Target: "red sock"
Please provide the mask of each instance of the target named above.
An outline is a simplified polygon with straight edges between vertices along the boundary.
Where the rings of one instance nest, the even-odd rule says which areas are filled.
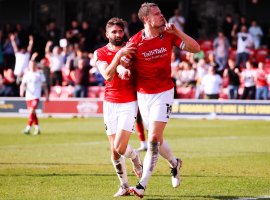
[[[38,119],[36,114],[33,114],[33,121],[34,125],[38,125]]]
[[[138,134],[138,136],[140,140],[141,141],[145,141],[144,127],[142,123],[140,124],[137,123],[136,126]]]
[[[28,119],[28,125],[31,126],[33,121],[33,117],[34,118],[32,113],[31,113]]]

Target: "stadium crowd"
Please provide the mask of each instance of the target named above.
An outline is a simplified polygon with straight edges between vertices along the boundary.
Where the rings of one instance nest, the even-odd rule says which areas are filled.
[[[176,47],[172,50],[171,64],[172,70],[172,78],[175,84],[175,98],[202,99],[200,98],[211,99],[262,99],[267,100],[270,80],[270,61],[269,57],[270,39],[270,27],[268,33],[264,33],[256,20],[251,20],[251,26],[243,15],[237,25],[233,21],[232,16],[227,15],[214,40],[211,39],[197,40],[201,47],[201,51],[195,55],[187,52],[181,51]],[[39,70],[44,73],[46,80],[46,87],[50,93],[50,97],[102,97],[104,93],[104,80],[97,67],[94,58],[94,50],[103,46],[108,43],[104,27],[99,27],[98,30],[92,30],[88,22],[84,20],[80,25],[77,20],[73,20],[70,27],[65,33],[65,38],[61,39],[60,32],[54,21],[45,26],[45,32],[38,35],[46,41],[46,44],[35,44],[36,38],[23,29],[22,24],[17,24],[13,30],[11,23],[6,24],[2,31],[0,28],[0,96],[19,96],[19,86],[22,80],[23,75],[28,69],[29,60],[40,60],[37,63]],[[125,42],[143,28],[143,24],[139,21],[137,14],[133,13],[130,21],[126,23],[125,32]],[[169,19],[169,23],[175,23],[179,29],[184,30],[185,24],[185,19],[181,15],[180,11],[176,8],[174,16]],[[43,56],[33,51],[33,45],[43,47],[44,51]]]

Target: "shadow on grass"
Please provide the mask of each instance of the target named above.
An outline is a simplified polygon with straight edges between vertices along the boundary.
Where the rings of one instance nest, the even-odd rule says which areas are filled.
[[[235,196],[215,196],[207,195],[209,196],[201,195],[203,196],[198,195],[194,196],[174,195],[148,195],[150,196],[145,196],[146,199],[152,200],[169,199],[177,199],[186,198],[195,199],[199,198],[212,199],[218,199],[229,200],[250,198],[251,197]],[[258,200],[262,199],[266,200],[266,198],[262,198],[254,197],[254,199]]]
[[[53,173],[49,174],[0,174],[0,176],[24,176],[41,177],[48,177],[52,176],[67,177],[72,176],[70,177],[77,176],[99,176],[104,177],[109,176],[107,177],[113,176],[113,177],[117,175],[113,174],[62,174]],[[240,176],[210,176],[192,175],[181,175],[181,177],[187,177],[210,178],[243,178]],[[171,177],[171,175],[157,175],[153,174],[152,177]],[[127,176],[135,176],[135,174],[130,174]]]

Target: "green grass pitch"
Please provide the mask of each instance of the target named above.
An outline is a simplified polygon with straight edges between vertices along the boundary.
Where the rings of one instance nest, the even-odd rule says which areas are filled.
[[[0,118],[0,199],[113,199],[113,195],[118,191],[119,181],[111,164],[109,143],[105,132],[102,118],[71,119],[40,118],[41,136],[22,135],[20,131],[26,127],[27,118]],[[181,186],[176,189],[172,188],[169,164],[160,156],[159,161],[149,182],[144,199],[241,199],[251,197],[261,197],[270,196],[270,123],[266,121],[246,121],[242,120],[236,121],[214,120],[187,120],[171,119],[164,132],[164,138],[170,145],[175,156],[183,159],[183,167],[181,168],[182,180]],[[126,160],[129,181],[131,186],[135,185],[139,180],[132,171],[132,166],[129,160]],[[130,144],[135,148],[139,148],[139,141],[137,135],[131,135]],[[138,199],[135,195],[128,197],[121,197],[129,200]],[[145,153],[141,153],[142,159]]]

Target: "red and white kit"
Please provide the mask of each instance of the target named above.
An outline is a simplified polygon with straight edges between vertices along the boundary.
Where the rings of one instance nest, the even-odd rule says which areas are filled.
[[[129,80],[123,80],[119,78],[116,74],[111,82],[105,81],[106,86],[105,88],[104,103],[103,105],[104,121],[107,135],[112,135],[116,133],[119,129],[126,130],[131,132],[135,131],[134,127],[134,123],[137,115],[138,106],[137,101],[137,97],[135,87],[135,83],[134,68],[132,62],[128,62],[130,63],[126,66],[131,72],[133,74]],[[114,50],[109,47],[109,44],[95,51],[94,56],[97,66],[104,65],[110,65],[115,55],[119,50]]]
[[[26,97],[27,107],[36,109],[38,105],[40,97],[41,97],[42,83],[46,82],[46,78],[45,78],[44,74],[37,71],[33,72],[29,71],[24,74],[22,81],[23,84],[26,84]]]
[[[132,59],[135,67],[137,80],[136,85],[137,94],[138,98],[138,102],[144,123],[145,123],[146,129],[148,129],[148,125],[150,120],[155,121],[168,122],[170,118],[171,110],[173,102],[174,91],[173,90],[174,85],[171,78],[171,52],[174,45],[184,50],[185,44],[180,38],[173,34],[166,32],[161,33],[157,36],[153,38],[145,38],[144,34],[144,30],[141,30],[128,41],[130,43],[134,43],[134,45],[137,49],[136,53],[132,55],[132,58],[128,56],[122,57],[121,60],[127,63]]]

